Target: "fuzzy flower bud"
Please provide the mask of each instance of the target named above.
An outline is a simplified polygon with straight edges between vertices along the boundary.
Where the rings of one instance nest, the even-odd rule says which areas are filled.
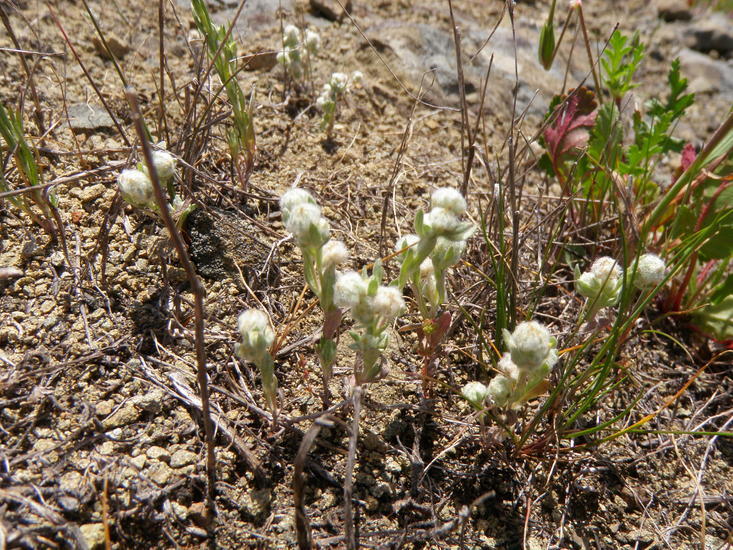
[[[343,242],[336,240],[330,240],[325,243],[321,250],[322,256],[322,264],[324,270],[340,265],[347,261],[348,257],[348,251]]]
[[[360,71],[357,70],[352,73],[351,77],[351,81],[356,84],[362,84],[364,79],[364,74]]]
[[[437,265],[439,269],[445,269],[458,263],[466,247],[466,241],[462,240],[456,241],[451,240],[441,237],[439,237],[431,255],[435,264]]]
[[[340,94],[346,91],[348,83],[348,77],[345,73],[337,72],[332,74],[328,84],[332,93],[335,94]]]
[[[392,286],[379,286],[371,303],[374,314],[378,315],[384,322],[391,322],[402,310],[405,304],[400,290]]]
[[[470,382],[463,386],[461,393],[464,398],[475,408],[479,410],[484,409],[484,404],[489,394],[489,388],[480,382],[474,381],[475,382]]]
[[[440,207],[458,216],[466,212],[467,206],[466,200],[459,191],[453,188],[446,187],[442,187],[433,192],[431,199],[432,208]]]
[[[349,309],[357,305],[367,293],[367,283],[361,275],[354,271],[349,271],[338,275],[334,288],[334,304],[338,307],[344,309]]]
[[[648,253],[642,255],[638,261],[636,276],[634,280],[634,285],[640,289],[646,289],[655,287],[661,283],[664,279],[666,270],[666,266],[664,260],[655,254]]]
[[[237,353],[245,360],[257,362],[262,355],[267,351],[274,341],[276,335],[270,325],[268,317],[264,312],[256,309],[249,309],[241,314],[238,319],[238,327],[242,340],[241,344],[237,347]]]
[[[314,55],[320,48],[321,42],[320,36],[315,32],[309,29],[305,30],[304,43],[307,49]]]
[[[424,223],[432,228],[433,232],[439,235],[448,234],[452,233],[460,226],[460,222],[456,215],[451,211],[441,207],[436,207],[424,216]]]
[[[487,392],[493,404],[499,407],[503,407],[507,405],[514,388],[514,382],[510,379],[503,375],[498,375],[491,380],[487,389]]]
[[[521,370],[534,370],[546,365],[550,368],[557,362],[557,354],[554,348],[556,343],[545,326],[535,321],[519,323],[512,334],[505,328],[503,332],[505,341],[510,353],[512,361]]]
[[[154,167],[159,177],[162,181],[168,181],[174,177],[177,160],[175,157],[166,151],[154,151],[152,154]]]
[[[303,202],[295,205],[292,209],[289,210],[285,225],[287,231],[293,234],[296,239],[300,242],[307,240],[309,236],[311,225],[318,227],[321,220],[321,210],[319,206],[315,204],[307,202]]]
[[[623,271],[614,258],[606,257],[601,257],[592,264],[590,271],[577,276],[576,284],[576,288],[579,294],[586,297],[594,302],[597,307],[608,307],[613,305],[619,301],[621,291]]]
[[[295,206],[302,203],[307,203],[316,204],[316,202],[312,195],[306,190],[298,187],[294,187],[285,192],[280,199],[280,205],[281,211],[285,214],[289,214],[290,210]]]
[[[407,234],[400,238],[397,242],[395,246],[395,252],[399,252],[409,247],[415,248],[413,247],[421,240],[418,236],[414,234]],[[404,251],[402,256],[407,253],[407,251]]]
[[[296,48],[300,40],[301,34],[299,29],[295,25],[289,24],[284,27],[284,36],[283,40],[285,45],[291,48]]]
[[[426,258],[420,265],[420,278],[425,279],[434,275],[435,271],[434,264],[430,258]]]
[[[135,207],[147,207],[154,203],[154,192],[152,184],[147,174],[137,169],[126,169],[119,174],[117,182],[121,193],[124,199]]]

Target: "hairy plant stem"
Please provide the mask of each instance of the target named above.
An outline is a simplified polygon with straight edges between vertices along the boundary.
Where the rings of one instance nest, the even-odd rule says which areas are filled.
[[[131,111],[131,116],[142,147],[144,159],[154,190],[155,200],[159,210],[159,214],[164,223],[186,273],[194,298],[195,328],[195,345],[197,364],[197,376],[200,394],[205,437],[207,485],[206,498],[206,523],[210,546],[215,546],[214,529],[216,471],[215,466],[214,433],[209,400],[209,392],[206,368],[206,355],[204,337],[204,303],[205,289],[197,275],[186,248],[185,242],[172,217],[153,161],[152,150],[148,141],[139,109],[135,90],[128,86],[126,95]]]

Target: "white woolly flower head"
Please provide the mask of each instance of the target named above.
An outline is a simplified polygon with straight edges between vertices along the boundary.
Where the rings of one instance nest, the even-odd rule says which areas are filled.
[[[345,245],[342,241],[332,239],[325,243],[321,249],[322,259],[322,265],[324,270],[338,266],[346,262],[349,256],[348,251]]]
[[[133,169],[126,169],[120,173],[117,180],[118,186],[122,195],[125,200],[134,206],[139,207],[146,207],[154,204],[154,192],[152,184],[147,174],[141,170]]]
[[[458,263],[466,248],[466,240],[460,240],[455,241],[440,236],[437,240],[431,256],[436,266],[443,270]]]
[[[486,400],[489,395],[489,388],[480,382],[474,381],[464,385],[461,391],[462,396],[475,408],[479,410],[483,409]]]
[[[177,161],[175,157],[166,151],[159,150],[152,153],[153,161],[156,171],[160,179],[164,181],[168,181],[174,177]]]
[[[420,271],[420,278],[425,279],[433,276],[435,272],[435,268],[433,262],[430,258],[426,258],[420,265],[419,269]]]
[[[399,239],[396,243],[395,248],[395,252],[399,252],[409,247],[414,247],[420,241],[420,237],[414,234],[406,234]],[[406,250],[403,255],[407,253]]]
[[[438,235],[449,234],[455,231],[460,225],[460,221],[456,215],[451,211],[441,207],[435,207],[424,216],[424,223],[430,227],[434,233]]]
[[[306,203],[317,204],[314,198],[307,190],[297,187],[292,187],[281,196],[280,201],[280,208],[284,215],[288,215],[290,211],[295,206],[299,204]]]
[[[372,311],[386,323],[391,322],[403,310],[405,303],[402,294],[398,288],[391,286],[379,286],[376,293],[371,302]]]
[[[496,375],[490,382],[487,391],[492,403],[499,407],[503,407],[509,404],[509,399],[514,389],[515,382],[509,378],[503,375]]]
[[[368,281],[363,278],[362,275],[355,271],[349,271],[338,274],[334,288],[334,304],[338,307],[344,309],[349,309],[355,307],[366,296],[368,289]]]
[[[466,212],[467,206],[466,200],[457,189],[447,187],[443,187],[434,191],[431,198],[431,203],[433,208],[440,207],[456,215],[460,215]]]
[[[338,72],[334,72],[331,76],[328,84],[330,87],[332,93],[337,94],[341,94],[347,90],[348,82],[348,76],[344,73]]]
[[[312,225],[318,226],[321,221],[321,208],[316,204],[308,202],[302,202],[294,206],[289,210],[285,224],[286,230],[294,235],[295,238],[300,242],[308,239]]]
[[[356,84],[363,84],[364,78],[364,76],[362,72],[358,70],[354,71],[353,70],[351,77],[351,81]]]
[[[616,260],[610,257],[601,257],[594,262],[591,266],[590,271],[586,272],[581,275],[577,272],[576,288],[579,294],[593,301],[597,307],[608,307],[613,305],[618,302],[621,294],[623,271]]]
[[[545,326],[535,321],[521,322],[512,333],[504,329],[504,338],[512,359],[519,369],[531,371],[550,363],[549,368],[553,366],[557,359],[556,353],[552,353],[556,343]]]
[[[284,27],[283,36],[283,41],[285,45],[290,48],[296,48],[301,40],[301,35],[300,30],[294,24],[289,24]]]
[[[304,34],[304,43],[307,49],[313,54],[317,53],[320,48],[321,43],[321,39],[318,33],[309,29],[307,29]]]
[[[504,375],[508,378],[514,381],[518,381],[521,373],[519,367],[512,361],[511,353],[508,352],[503,354],[497,365],[497,367],[501,372]]]
[[[241,314],[238,319],[238,328],[241,338],[241,343],[237,349],[238,354],[245,360],[254,361],[260,356],[267,351],[274,341],[275,334],[270,324],[268,316],[263,311],[255,309],[249,309]]]
[[[607,280],[612,284],[621,278],[623,274],[623,270],[616,260],[610,257],[600,257],[592,265],[590,271],[599,279],[603,281]]]
[[[646,289],[656,287],[664,280],[666,272],[666,265],[663,259],[656,255],[651,253],[641,255],[638,261],[636,276],[634,280],[634,285],[640,289]]]

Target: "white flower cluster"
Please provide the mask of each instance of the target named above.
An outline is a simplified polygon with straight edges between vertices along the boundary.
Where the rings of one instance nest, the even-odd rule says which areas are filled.
[[[426,214],[419,213],[416,219],[416,229],[418,233],[405,235],[396,243],[395,251],[399,253],[402,264],[399,282],[401,286],[411,281],[415,288],[422,315],[428,317],[435,314],[438,308],[445,300],[445,278],[447,270],[459,261],[466,247],[466,242],[474,230],[472,224],[462,222],[459,217],[467,210],[466,201],[459,191],[448,187],[436,189],[432,196],[432,210]]]
[[[363,73],[360,71],[354,71],[350,76],[344,73],[338,72],[333,73],[328,81],[323,87],[320,95],[317,99],[316,103],[323,110],[323,115],[321,123],[322,129],[327,129],[330,134],[335,118],[337,104],[341,97],[350,90],[352,84],[361,84],[363,81]]]
[[[666,265],[663,259],[656,255],[651,253],[647,253],[640,256],[636,268],[636,275],[634,279],[634,285],[641,290],[653,288],[662,283],[666,275]]]
[[[592,314],[603,308],[612,306],[619,302],[624,281],[624,271],[615,259],[608,257],[601,257],[594,261],[589,271],[580,274],[576,267],[576,289],[578,293],[587,298],[591,309]],[[647,253],[641,255],[636,261],[631,271],[634,286],[642,290],[651,289],[662,283],[666,275],[666,266],[664,260],[655,254]]]
[[[437,189],[432,195],[431,200],[432,209],[422,218],[422,231],[418,228],[418,233],[421,237],[424,235],[444,238],[454,242],[463,242],[473,233],[473,225],[459,221],[459,216],[465,213],[467,206],[465,198],[454,188],[445,187]]]
[[[277,53],[277,61],[284,66],[285,70],[293,77],[297,79],[301,78],[309,68],[310,64],[310,57],[315,56],[320,48],[321,42],[320,36],[315,32],[309,29],[302,32],[295,25],[289,24],[284,28],[283,39],[283,50]]]
[[[504,330],[504,338],[509,351],[504,354],[496,366],[500,373],[492,379],[487,387],[479,382],[469,382],[462,390],[462,394],[477,411],[489,405],[500,407],[517,406],[538,394],[547,376],[558,360],[555,340],[544,325],[535,321],[519,323],[513,333]]]
[[[606,257],[601,257],[592,264],[590,270],[575,278],[577,292],[591,301],[599,308],[613,306],[618,302],[621,292],[623,280],[623,270],[614,258]]]
[[[380,285],[374,278],[354,271],[348,271],[337,276],[334,293],[334,302],[337,307],[351,311],[351,316],[359,323],[365,326],[373,326],[379,330],[383,329],[391,323],[404,308],[404,302],[401,292],[396,287]]]
[[[236,349],[237,354],[244,360],[257,363],[263,354],[267,353],[275,338],[275,334],[270,324],[268,316],[262,311],[255,309],[249,309],[241,314],[238,319],[238,328],[241,338],[241,342]]]
[[[119,175],[117,181],[120,192],[124,200],[134,206],[140,208],[156,209],[153,186],[146,166],[142,163],[135,169],[125,169]],[[154,151],[152,155],[155,169],[160,181],[164,186],[173,181],[176,169],[176,158],[166,151]]]
[[[286,230],[292,234],[301,248],[319,249],[330,240],[330,227],[327,219],[322,216],[320,207],[308,191],[296,187],[289,190],[281,197],[280,204],[283,220]]]
[[[269,350],[275,339],[275,333],[271,326],[267,314],[257,309],[249,309],[241,314],[238,319],[238,328],[242,342],[235,346],[235,353],[244,360],[254,363],[260,371],[265,399],[270,410],[276,415],[277,411],[277,390],[278,382],[274,372],[274,362]]]

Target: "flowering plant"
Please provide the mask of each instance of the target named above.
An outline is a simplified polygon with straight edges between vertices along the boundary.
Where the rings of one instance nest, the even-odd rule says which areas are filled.
[[[321,124],[321,129],[326,131],[328,138],[332,135],[338,104],[342,98],[351,88],[351,84],[361,84],[363,81],[363,74],[359,71],[354,71],[350,76],[344,73],[338,72],[332,74],[328,82],[323,86],[322,91],[317,100],[317,105],[322,109],[323,113]]]
[[[254,363],[260,371],[263,387],[263,391],[268,407],[275,417],[277,413],[277,389],[278,383],[274,373],[274,362],[269,350],[275,339],[275,334],[270,324],[268,316],[264,312],[254,309],[249,309],[241,314],[238,319],[238,328],[242,342],[235,346],[235,352],[241,359]]]

